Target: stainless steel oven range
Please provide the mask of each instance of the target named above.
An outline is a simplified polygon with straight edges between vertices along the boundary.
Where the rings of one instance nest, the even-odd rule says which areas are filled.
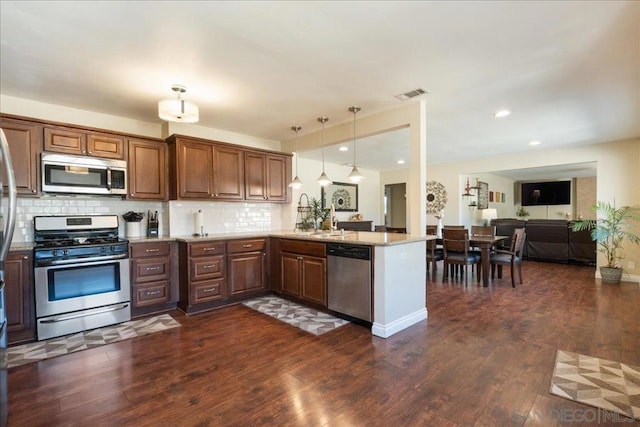
[[[37,326],[37,338],[41,340],[118,323],[130,320],[130,287],[128,241],[118,238],[118,217],[114,215],[98,215],[94,216],[34,216],[35,247],[34,252],[34,272]]]

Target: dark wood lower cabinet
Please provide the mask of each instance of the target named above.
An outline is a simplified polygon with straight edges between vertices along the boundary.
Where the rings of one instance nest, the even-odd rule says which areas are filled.
[[[33,289],[33,276],[32,255],[32,251],[11,251],[5,262],[5,307],[7,318],[8,344],[18,344],[35,340],[35,307]]]
[[[176,264],[177,252],[174,248],[176,242],[162,241],[155,242],[131,243],[130,248],[131,303],[132,307],[132,317],[140,317],[151,313],[165,311],[177,308],[178,292],[177,270],[171,266]]]
[[[321,243],[287,240],[282,240],[280,244],[281,254],[281,261],[280,270],[282,283],[281,288],[283,293],[326,308],[327,304],[326,269],[326,251],[325,244]]]

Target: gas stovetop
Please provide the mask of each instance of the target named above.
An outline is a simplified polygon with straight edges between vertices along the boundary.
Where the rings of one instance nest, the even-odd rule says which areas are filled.
[[[41,266],[124,258],[128,257],[128,241],[118,237],[118,217],[113,215],[105,216],[58,216],[34,217],[35,265]]]

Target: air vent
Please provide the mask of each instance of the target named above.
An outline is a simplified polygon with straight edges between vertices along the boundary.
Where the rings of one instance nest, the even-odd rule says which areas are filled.
[[[429,91],[423,88],[418,88],[413,90],[412,90],[402,94],[396,95],[395,97],[400,100],[403,101],[425,94],[429,94]]]

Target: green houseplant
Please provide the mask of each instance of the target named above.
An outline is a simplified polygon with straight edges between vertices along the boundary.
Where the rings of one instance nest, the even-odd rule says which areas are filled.
[[[316,229],[321,228],[323,223],[328,220],[329,216],[329,209],[323,209],[322,205],[320,200],[314,197],[312,197],[310,201],[311,211],[311,215],[314,221],[314,226]]]
[[[591,239],[597,242],[598,249],[606,258],[606,266],[600,266],[602,281],[610,283],[619,283],[623,272],[619,261],[623,258],[620,254],[622,243],[626,239],[635,244],[640,244],[640,237],[634,231],[634,227],[640,219],[640,208],[636,207],[624,206],[618,208],[607,202],[599,201],[591,208],[597,214],[598,219],[584,219],[573,222],[571,226],[573,231],[591,230]]]

